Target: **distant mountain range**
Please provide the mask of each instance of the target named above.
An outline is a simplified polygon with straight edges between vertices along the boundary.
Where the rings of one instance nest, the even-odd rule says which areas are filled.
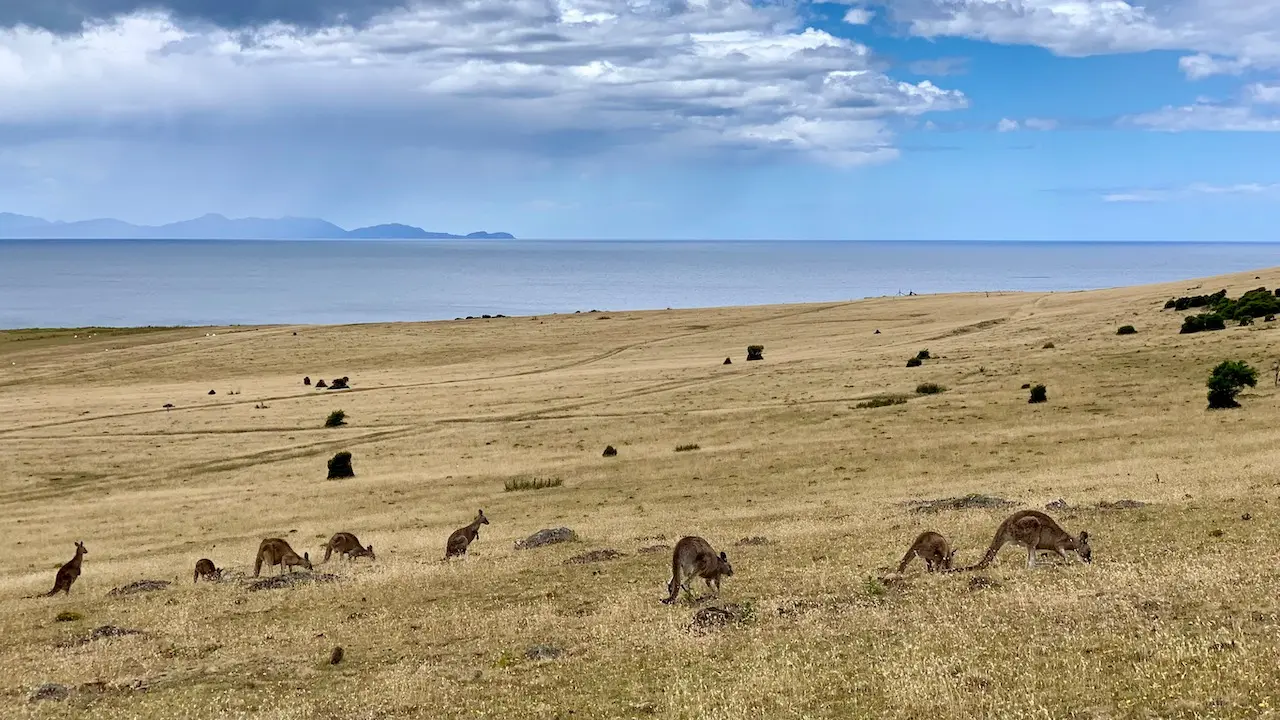
[[[71,222],[51,221],[36,217],[0,212],[0,239],[324,239],[515,239],[509,232],[474,232],[464,235],[427,231],[417,227],[400,224],[382,224],[348,231],[325,220],[314,218],[247,218],[233,219],[217,214],[208,214],[199,218],[156,226],[136,225],[115,219],[107,218]]]

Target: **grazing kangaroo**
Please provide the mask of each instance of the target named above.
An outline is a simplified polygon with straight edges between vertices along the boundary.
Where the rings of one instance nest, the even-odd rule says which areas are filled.
[[[262,541],[259,547],[255,563],[254,577],[258,577],[264,561],[268,566],[280,565],[282,575],[286,567],[292,573],[294,567],[300,565],[309,570],[313,569],[307,552],[300,557],[285,540],[278,538],[267,538]]]
[[[951,569],[956,551],[941,534],[933,531],[925,531],[916,538],[903,557],[896,572],[902,573],[913,559],[918,556],[924,561],[928,572],[942,571]]]
[[[1011,542],[1027,547],[1027,568],[1034,568],[1036,552],[1043,550],[1055,552],[1065,560],[1069,559],[1065,551],[1072,550],[1086,563],[1091,562],[1092,556],[1088,533],[1083,531],[1075,538],[1061,528],[1056,521],[1042,512],[1031,510],[1023,510],[1010,515],[999,527],[983,559],[977,564],[964,569],[971,570],[985,569],[995,560],[998,552],[1007,543]]]
[[[332,553],[336,552],[352,560],[358,557],[367,556],[372,560],[376,560],[372,544],[365,548],[354,534],[346,532],[340,532],[333,535],[324,547],[325,551],[323,562],[328,562]]]
[[[75,542],[76,550],[73,559],[61,566],[57,572],[53,589],[47,593],[45,597],[51,597],[61,591],[68,595],[72,585],[80,575],[83,557],[88,551],[80,540]]]
[[[489,524],[488,520],[481,509],[473,522],[466,526],[455,530],[449,537],[446,544],[446,552],[445,559],[465,554],[470,544],[478,538],[479,528],[481,524]]]
[[[717,554],[708,541],[698,536],[685,536],[674,547],[672,562],[672,577],[668,584],[669,596],[661,601],[666,604],[674,603],[680,590],[690,591],[689,584],[693,579],[700,577],[704,579],[708,587],[713,589],[719,595],[721,578],[733,576],[734,571],[724,551]]]
[[[198,582],[201,577],[211,582],[221,581],[222,569],[216,568],[213,562],[207,558],[197,561],[194,572],[193,583]]]

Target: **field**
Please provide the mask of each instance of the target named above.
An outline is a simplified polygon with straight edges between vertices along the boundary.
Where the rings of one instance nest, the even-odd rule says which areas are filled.
[[[581,314],[414,324],[0,332],[0,529],[9,547],[0,559],[0,716],[148,718],[1189,718],[1274,717],[1280,703],[1279,482],[1275,322],[1179,336],[1182,314],[1160,309],[1170,296],[1278,285],[1280,268],[1200,281],[1082,293],[921,296],[796,306]],[[1094,563],[1048,561],[1028,571],[1024,552],[1009,546],[989,571],[927,575],[918,559],[902,576],[891,571],[920,531],[936,528],[959,546],[959,563],[976,563],[1005,515],[1062,499],[1068,508],[1049,511],[1069,532],[1090,531]],[[314,565],[338,580],[249,591],[258,541],[278,535],[318,562],[326,538],[348,530],[375,547],[377,558]],[[663,605],[672,543],[691,533],[726,551],[735,571],[719,596]],[[1238,410],[1206,411],[1207,374],[1223,359],[1244,359],[1260,371]],[[975,493],[1009,499],[1011,507],[917,512],[910,503]],[[442,562],[446,537],[483,509],[489,520],[465,558]],[[69,596],[30,598],[46,591],[80,539],[90,551]],[[520,551],[513,544],[541,529],[565,526],[579,541]],[[355,479],[326,480],[326,460],[342,449],[353,453]],[[192,568],[204,556],[228,570],[225,582],[192,584]],[[725,626],[692,627],[694,612],[714,605],[737,613]],[[350,391],[305,388],[303,378],[351,377]],[[144,578],[175,583],[152,593],[108,594]],[[621,557],[577,564],[570,557],[608,548]],[[62,699],[31,700],[42,683],[60,683]],[[1030,405],[1024,383],[1047,385],[1048,402]],[[93,629],[109,625],[140,633],[95,639]],[[748,344],[765,345],[763,362],[744,362]],[[326,429],[325,417],[340,408],[347,424]],[[905,362],[927,348],[932,358],[910,369]],[[885,394],[906,400],[874,408]],[[945,391],[916,393],[928,381]]]

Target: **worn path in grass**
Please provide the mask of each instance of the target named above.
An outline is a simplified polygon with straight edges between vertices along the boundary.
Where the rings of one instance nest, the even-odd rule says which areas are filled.
[[[1267,717],[1280,699],[1277,529],[1275,323],[1179,336],[1180,314],[1160,310],[1169,296],[1280,285],[1279,269],[1198,281],[1084,293],[921,296],[796,306],[601,313],[415,324],[0,332],[0,530],[9,541],[0,567],[0,716],[184,718],[637,717]],[[926,577],[918,560],[902,578],[889,573],[919,531],[935,528],[954,540],[964,564],[977,561],[1007,508],[916,512],[910,502],[983,493],[1034,509],[1061,498],[1068,508],[1050,511],[1071,531],[1090,530],[1097,562],[1023,569],[1023,554],[1011,547],[989,572]],[[672,545],[682,534],[700,534],[728,553],[736,572],[713,605],[736,609],[737,622],[691,631],[694,604],[662,605]],[[318,561],[324,540],[342,529],[375,546],[379,559],[317,565],[338,580],[250,591],[253,553],[262,537],[281,536]],[[1250,361],[1264,376],[1236,411],[1206,412],[1204,383],[1212,366],[1229,357]],[[443,564],[444,539],[483,508],[490,519],[465,559]],[[23,599],[47,590],[79,539],[90,549],[70,597]],[[579,541],[520,551],[513,544],[541,528],[573,528]],[[340,449],[353,452],[356,479],[325,481],[325,461]],[[192,585],[191,569],[204,556],[228,570],[225,583]],[[108,594],[144,578],[175,583],[149,593]],[[65,685],[66,698],[28,701],[44,682]],[[349,375],[351,391],[318,390],[301,385]],[[1024,383],[1047,385],[1049,402],[1028,405]],[[905,395],[906,403],[857,408],[880,395]],[[748,344],[765,345],[764,362],[744,362]],[[324,429],[325,416],[341,408],[348,424]],[[1097,506],[1128,498],[1145,504],[1120,510]],[[905,361],[926,348],[934,358],[908,369]],[[341,664],[328,664],[334,645],[345,648]],[[927,381],[946,391],[916,394]]]

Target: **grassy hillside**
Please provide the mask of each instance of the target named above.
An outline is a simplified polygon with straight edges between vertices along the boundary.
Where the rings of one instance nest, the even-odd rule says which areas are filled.
[[[0,714],[5,717],[486,718],[1031,717],[1269,717],[1280,702],[1277,537],[1276,322],[1180,336],[1183,313],[1162,310],[1170,296],[1280,285],[1280,269],[1168,285],[1083,293],[919,296],[847,303],[355,326],[0,333],[0,528],[9,545],[0,562]],[[1009,507],[917,512],[911,502],[984,493],[1032,509],[1062,498],[1069,509],[1049,511],[1069,532],[1090,531],[1095,561],[1024,569],[1025,554],[1010,546],[990,571],[926,576],[919,560],[901,577],[890,572],[919,531],[935,528],[959,546],[959,562],[976,563]],[[338,580],[260,591],[247,589],[259,540],[278,535],[317,561],[335,531],[354,531],[379,557],[315,566]],[[699,534],[727,553],[736,571],[718,599],[662,605],[674,541]],[[1236,411],[1206,411],[1207,374],[1223,359],[1245,359],[1261,372]],[[465,559],[443,563],[445,538],[483,508],[490,520]],[[69,597],[25,599],[48,589],[80,539],[90,551]],[[542,528],[571,527],[579,542],[518,551],[513,544]],[[741,617],[723,628],[690,629],[695,611],[732,606]],[[355,479],[326,481],[326,460],[342,449],[354,454]],[[192,568],[204,556],[229,571],[225,583],[192,585]],[[155,592],[111,596],[111,590],[145,578],[175,583]],[[303,387],[301,380],[350,376],[353,390],[334,392]],[[66,685],[66,700],[28,701],[44,682]],[[571,557],[608,548],[622,557],[578,564]],[[1031,405],[1023,385],[1044,383],[1049,401]],[[142,632],[87,640],[104,625]],[[765,345],[763,362],[744,362],[748,344]],[[326,416],[341,409],[347,424],[325,429]],[[861,408],[888,394],[906,402]],[[943,385],[944,392],[917,394],[920,383]],[[344,647],[343,662],[329,665],[332,647]],[[1143,507],[1098,507],[1132,499]],[[932,358],[906,367],[925,348]]]

